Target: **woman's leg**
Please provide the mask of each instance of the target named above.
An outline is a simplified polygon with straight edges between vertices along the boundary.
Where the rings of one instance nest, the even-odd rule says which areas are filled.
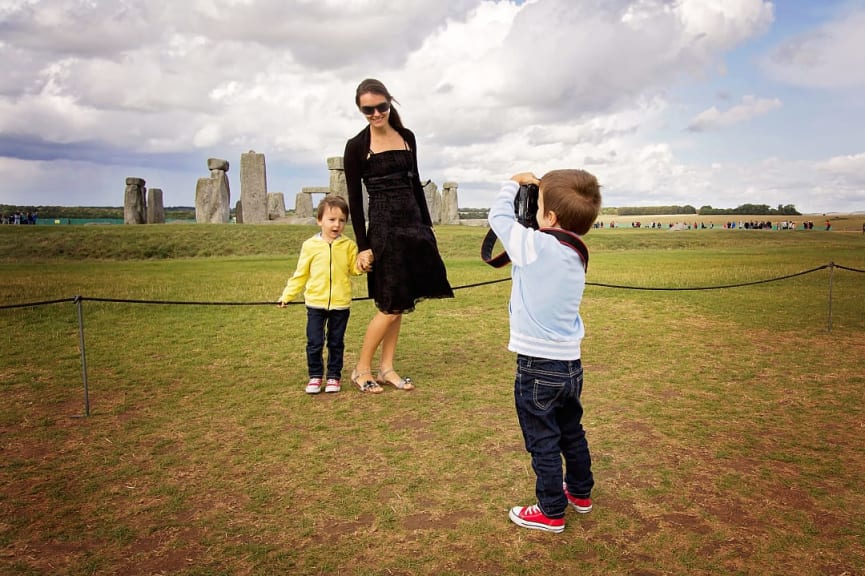
[[[402,315],[400,314],[390,315],[392,319],[383,336],[382,343],[382,350],[379,367],[383,370],[392,370],[393,368],[396,348],[400,332]],[[398,375],[395,374],[396,380],[399,380]]]
[[[396,315],[399,317],[394,320],[386,332],[382,342],[382,351],[377,379],[380,384],[386,383],[392,385],[401,390],[411,390],[415,387],[409,378],[404,379],[393,369],[396,348],[401,327],[401,315]]]
[[[389,346],[390,352],[390,361],[392,365],[396,342],[398,337],[401,314],[386,314],[378,310],[367,328],[363,341],[362,348],[356,366],[356,372],[361,375],[370,371],[375,352],[379,345],[382,344],[382,358],[385,358],[386,350]],[[393,331],[394,324],[396,324],[395,336],[392,336],[392,343],[387,345],[388,334]]]

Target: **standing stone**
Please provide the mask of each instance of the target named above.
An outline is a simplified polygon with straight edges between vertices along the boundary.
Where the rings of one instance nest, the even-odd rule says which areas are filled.
[[[312,197],[311,193],[305,192],[301,192],[296,195],[295,214],[297,218],[308,218],[314,216],[313,209]],[[303,189],[307,191],[307,188]]]
[[[149,188],[147,192],[146,212],[147,216],[147,223],[152,224],[161,224],[165,223],[165,212],[163,202],[163,191],[159,188]]]
[[[226,173],[229,165],[226,160],[212,158],[207,161],[211,173],[211,177],[198,179],[196,187],[196,223],[228,223],[230,216],[230,198],[229,181]]]
[[[276,193],[268,193],[267,196],[268,219],[272,220],[284,218],[286,214],[285,202],[283,193],[278,192]]]
[[[128,177],[126,180],[126,186],[124,200],[124,224],[144,224],[146,221],[146,195],[145,180],[134,177]]]
[[[459,224],[458,200],[457,191],[458,184],[455,182],[445,182],[443,185],[442,201],[440,215],[440,220],[442,224]]]
[[[240,198],[244,208],[244,223],[266,223],[268,219],[267,208],[267,190],[265,156],[251,151],[241,154],[240,180],[241,189]]]
[[[441,223],[441,195],[438,191],[436,184],[430,180],[423,187],[424,193],[431,218],[433,224]]]
[[[235,212],[235,219],[236,223],[241,224],[243,223],[243,218],[242,203],[239,199],[236,203]]]
[[[327,159],[327,164],[330,175],[330,180],[329,187],[330,193],[341,197],[347,200],[348,198],[347,184],[344,172],[344,162],[343,157],[331,157]]]
[[[213,176],[213,171],[229,172],[229,163],[227,160],[214,158],[209,158],[207,162],[208,166],[208,170],[210,170]]]

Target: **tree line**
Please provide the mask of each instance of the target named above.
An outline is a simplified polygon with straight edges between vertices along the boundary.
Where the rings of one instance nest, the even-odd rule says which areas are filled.
[[[48,218],[53,219],[124,219],[124,211],[123,207],[77,207],[55,206],[20,206],[0,204],[0,214],[25,213],[37,213],[40,219]],[[166,207],[165,212],[167,217],[178,220],[195,220],[195,209],[191,207]]]
[[[675,215],[785,215],[796,216],[801,215],[793,204],[779,205],[775,208],[765,204],[743,204],[735,208],[717,208],[707,205],[697,209],[690,205],[649,206],[633,207],[604,207],[601,212],[606,215],[631,216]],[[123,207],[76,207],[54,206],[20,206],[0,204],[0,214],[36,212],[40,218],[61,219],[65,218],[90,219],[106,218],[123,219]],[[195,209],[191,207],[165,207],[166,216],[174,220],[195,220]],[[459,208],[460,219],[487,219],[489,210],[485,208]]]
[[[782,215],[797,216],[802,214],[792,204],[782,205],[773,208],[765,204],[753,204],[747,203],[734,208],[717,208],[707,205],[698,209],[690,205],[679,206],[679,205],[627,207],[604,207],[601,211],[603,215],[614,216],[647,216],[670,215],[760,215],[775,216]],[[460,218],[487,218],[488,209],[460,209]]]

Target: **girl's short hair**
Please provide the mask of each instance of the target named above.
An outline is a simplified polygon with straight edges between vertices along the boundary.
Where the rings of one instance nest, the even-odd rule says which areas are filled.
[[[575,169],[561,169],[548,172],[540,180],[540,192],[543,196],[543,205],[546,212],[555,212],[560,227],[580,235],[584,235],[590,230],[600,211],[601,205],[600,186],[595,176],[583,170]]]
[[[348,218],[349,212],[349,207],[347,202],[343,197],[336,195],[328,194],[319,202],[317,209],[316,219],[320,221],[327,207],[340,209],[346,218]]]

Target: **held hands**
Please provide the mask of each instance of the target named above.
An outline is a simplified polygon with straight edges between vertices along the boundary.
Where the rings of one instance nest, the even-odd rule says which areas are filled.
[[[374,257],[373,253],[371,249],[367,249],[359,253],[357,259],[357,267],[364,272],[369,272],[372,268]]]
[[[540,181],[533,173],[529,172],[522,172],[512,176],[510,180],[517,182],[520,186],[530,184],[539,185]]]

